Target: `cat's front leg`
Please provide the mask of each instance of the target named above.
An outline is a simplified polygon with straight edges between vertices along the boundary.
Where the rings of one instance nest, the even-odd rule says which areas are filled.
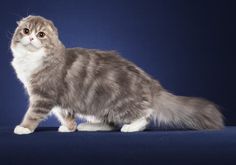
[[[30,101],[30,105],[25,115],[21,124],[15,127],[14,132],[16,134],[22,135],[23,134],[29,134],[33,132],[41,121],[46,118],[52,108],[54,104],[52,100],[42,98],[40,99],[31,99]]]

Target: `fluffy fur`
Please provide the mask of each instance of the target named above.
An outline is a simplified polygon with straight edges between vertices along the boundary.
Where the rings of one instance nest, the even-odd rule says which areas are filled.
[[[49,113],[53,112],[61,123],[58,132],[71,132],[76,130],[76,128],[80,131],[108,131],[118,127],[123,132],[144,131],[152,120],[157,126],[161,124],[183,128],[198,129],[219,129],[224,127],[222,116],[215,104],[204,99],[188,97],[176,96],[166,91],[157,80],[152,79],[148,74],[131,62],[126,60],[113,51],[106,51],[78,48],[65,48],[59,39],[57,30],[51,21],[39,16],[29,16],[19,21],[11,43],[11,49],[14,57],[12,63],[18,78],[24,85],[29,96],[29,107],[21,123],[13,130],[17,134],[25,134],[32,133],[41,121],[46,118]],[[87,119],[87,122],[77,126],[75,120],[77,116]]]

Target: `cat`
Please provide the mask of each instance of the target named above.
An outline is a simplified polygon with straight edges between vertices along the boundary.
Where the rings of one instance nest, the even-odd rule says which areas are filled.
[[[21,123],[13,129],[15,134],[26,134],[33,133],[39,123],[47,117],[51,112],[57,117],[61,124],[58,130],[59,132],[88,131],[110,131],[118,128],[122,132],[129,132],[144,131],[153,121],[157,127],[161,124],[197,130],[208,129],[222,129],[224,126],[223,116],[219,110],[218,106],[211,102],[204,99],[191,97],[177,96],[164,89],[158,81],[154,79],[133,63],[123,58],[116,51],[105,51],[92,49],[78,48],[66,48],[59,39],[58,32],[52,21],[42,17],[30,15],[17,22],[18,26],[15,31],[10,45],[13,55],[13,59],[11,63],[15,71],[18,78],[23,84],[29,96],[29,107]],[[86,122],[82,123],[77,126],[76,120],[77,116],[86,119]]]

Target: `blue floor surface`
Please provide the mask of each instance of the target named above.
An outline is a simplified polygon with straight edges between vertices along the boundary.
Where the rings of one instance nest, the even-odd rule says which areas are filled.
[[[126,164],[145,165],[195,165],[211,164],[215,165],[219,164],[226,165],[231,164],[236,165],[236,127],[226,127],[225,129],[218,131],[197,131],[187,130],[189,131],[173,130],[169,131],[165,130],[150,130],[142,132],[130,133],[122,133],[117,131],[111,132],[85,132],[63,133],[59,133],[55,127],[48,127],[38,128],[34,134],[18,136],[13,134],[13,128],[0,127],[0,165],[16,164],[33,165],[44,165],[48,164],[53,165],[59,165],[63,164],[68,165],[85,165],[89,164],[98,165],[122,165]]]

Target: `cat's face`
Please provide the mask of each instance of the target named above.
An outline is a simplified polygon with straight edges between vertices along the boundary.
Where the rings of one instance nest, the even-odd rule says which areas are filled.
[[[24,18],[18,22],[18,26],[16,29],[12,39],[11,46],[13,49],[18,46],[30,52],[34,52],[38,51],[42,49],[48,50],[49,49],[53,49],[58,43],[59,42],[57,29],[55,27],[52,22],[42,17],[38,16],[29,16],[25,18]]]

